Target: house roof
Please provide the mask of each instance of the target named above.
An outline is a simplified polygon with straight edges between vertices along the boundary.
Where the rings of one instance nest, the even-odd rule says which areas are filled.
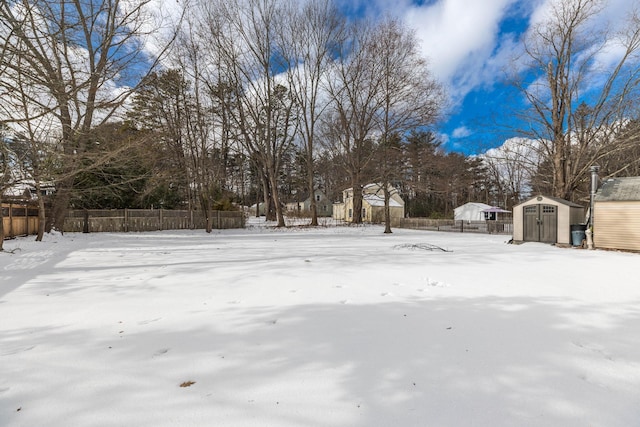
[[[606,180],[596,194],[595,199],[597,201],[640,201],[640,177],[625,177],[623,178],[613,178]]]
[[[454,209],[455,210],[471,208],[472,207],[482,211],[483,210],[492,208],[492,206],[484,203],[478,202],[468,202],[462,205],[461,205]]]
[[[502,209],[502,208],[494,206],[487,209],[483,209],[482,212],[493,213],[511,213],[511,211]]]

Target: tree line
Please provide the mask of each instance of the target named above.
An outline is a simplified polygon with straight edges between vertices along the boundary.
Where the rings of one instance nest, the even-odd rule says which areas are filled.
[[[42,185],[54,182],[56,190],[44,228],[61,228],[67,208],[176,207],[203,210],[210,232],[212,210],[265,203],[267,218],[285,226],[284,203],[321,189],[336,202],[345,187],[360,188],[370,182],[395,185],[406,200],[408,216],[447,217],[455,206],[468,201],[480,201],[509,208],[536,192],[579,201],[587,191],[588,167],[599,162],[605,175],[638,174],[638,102],[640,29],[637,15],[631,15],[624,30],[613,34],[593,31],[593,22],[601,14],[601,0],[554,1],[548,15],[522,36],[518,70],[505,74],[527,102],[510,114],[526,125],[510,131],[517,137],[479,157],[445,152],[436,128],[447,104],[445,89],[432,75],[414,32],[390,15],[377,19],[346,17],[332,0],[200,0],[159,12],[146,0],[13,0],[0,3],[0,80],[1,188],[29,177],[39,195]],[[602,75],[602,54],[614,47],[621,53]],[[361,222],[361,192],[354,191],[354,222]],[[317,225],[317,208],[312,196],[310,224]],[[386,231],[390,231],[388,210],[389,194],[385,194]]]

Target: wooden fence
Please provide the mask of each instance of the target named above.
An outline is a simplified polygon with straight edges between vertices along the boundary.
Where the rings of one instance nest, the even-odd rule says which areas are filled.
[[[418,218],[403,218],[398,220],[394,226],[398,228],[402,228],[426,230],[456,232],[469,232],[491,234],[513,234],[513,223],[511,220],[505,221],[501,220],[495,221],[468,221],[440,219]]]
[[[200,211],[154,209],[156,210],[129,209],[120,209],[116,210],[71,210],[65,219],[64,226],[64,232],[136,232],[166,230],[193,229],[205,229],[205,219]],[[237,211],[213,211],[213,229],[243,228],[245,222],[244,213]]]
[[[3,225],[4,238],[12,238],[19,236],[33,235],[37,234],[39,222],[38,215],[38,207],[33,205],[24,203],[2,203],[1,210]]]

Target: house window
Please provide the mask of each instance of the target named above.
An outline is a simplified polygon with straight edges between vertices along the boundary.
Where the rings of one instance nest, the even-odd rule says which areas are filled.
[[[352,218],[352,209],[349,209],[348,216],[350,218]]]
[[[362,217],[365,218],[366,218],[366,208],[363,208],[362,211]]]
[[[320,201],[320,195],[316,195],[316,201]]]

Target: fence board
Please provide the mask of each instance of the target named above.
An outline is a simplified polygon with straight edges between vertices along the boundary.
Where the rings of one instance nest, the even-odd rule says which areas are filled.
[[[153,209],[155,210],[127,209],[121,210],[71,210],[65,219],[64,232],[82,232],[88,224],[88,232],[136,232],[166,230],[195,229],[205,229],[205,223],[204,216],[198,211]],[[213,219],[212,224],[214,229],[244,228],[244,213],[237,211],[213,211]]]
[[[12,238],[18,236],[34,235],[37,234],[39,222],[38,213],[38,209],[23,203],[3,203],[1,207],[3,226],[4,238]]]

